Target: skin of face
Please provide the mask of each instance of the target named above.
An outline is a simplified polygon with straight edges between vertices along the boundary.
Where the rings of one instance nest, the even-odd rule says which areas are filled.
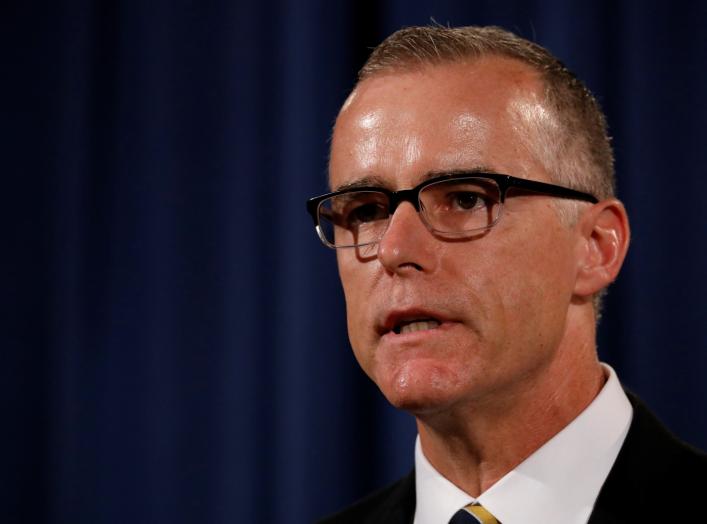
[[[576,292],[580,238],[576,227],[561,223],[552,196],[527,195],[508,198],[499,223],[483,235],[452,241],[437,237],[427,229],[410,203],[402,203],[392,216],[388,230],[374,250],[338,249],[337,261],[346,300],[349,337],[358,363],[391,403],[420,417],[446,412],[460,406],[485,406],[500,410],[538,391],[548,392],[548,384],[564,384],[580,364],[571,342],[574,327],[567,319],[578,298]],[[382,73],[362,81],[339,113],[332,140],[330,175],[331,189],[362,182],[397,190],[413,187],[433,173],[464,170],[483,170],[543,181],[553,182],[528,144],[530,126],[518,122],[518,107],[533,107],[542,102],[542,85],[536,73],[518,61],[497,57],[487,57],[464,63],[429,65],[405,72]],[[441,322],[438,328],[396,335],[393,325],[421,318],[433,318]]]

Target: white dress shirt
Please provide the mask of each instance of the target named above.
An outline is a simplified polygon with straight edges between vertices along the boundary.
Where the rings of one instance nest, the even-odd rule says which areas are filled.
[[[580,415],[515,468],[475,499],[461,490],[436,471],[423,454],[418,436],[415,448],[416,503],[415,524],[446,524],[457,510],[470,503],[478,501],[503,524],[586,524],[599,493],[626,437],[632,417],[633,410],[613,369],[603,363],[608,378],[600,393]]]

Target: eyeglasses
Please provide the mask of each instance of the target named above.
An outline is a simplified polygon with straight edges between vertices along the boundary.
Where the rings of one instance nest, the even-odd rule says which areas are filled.
[[[348,188],[312,198],[307,201],[307,208],[313,219],[319,237],[326,246],[333,248],[359,247],[377,243],[386,231],[391,217],[401,203],[407,201],[413,205],[430,231],[444,238],[455,239],[473,236],[493,227],[499,220],[509,189],[514,188],[520,191],[597,203],[598,199],[590,194],[557,185],[500,174],[488,173],[454,173],[441,175],[427,180],[410,189],[395,191],[373,186]]]

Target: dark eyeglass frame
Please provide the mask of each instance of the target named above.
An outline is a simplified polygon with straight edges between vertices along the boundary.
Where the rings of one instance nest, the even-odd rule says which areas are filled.
[[[403,202],[410,202],[419,214],[420,206],[419,193],[428,186],[450,180],[481,179],[493,180],[499,186],[499,203],[504,204],[507,192],[511,187],[538,194],[563,198],[586,201],[596,205],[599,201],[594,195],[567,187],[534,180],[520,178],[505,174],[478,172],[457,172],[444,174],[430,178],[412,188],[395,191],[379,186],[367,186],[351,187],[317,196],[309,199],[306,204],[308,211],[312,217],[315,227],[319,234],[319,207],[321,202],[332,197],[353,192],[377,192],[385,194],[389,201],[389,216],[393,215],[398,206]],[[345,247],[331,245],[318,235],[325,245],[332,248]]]

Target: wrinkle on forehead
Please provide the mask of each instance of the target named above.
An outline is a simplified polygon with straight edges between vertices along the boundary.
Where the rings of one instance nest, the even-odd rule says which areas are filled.
[[[491,131],[489,122],[485,118],[470,111],[458,112],[448,120],[446,138],[433,134],[414,132],[405,126],[405,122],[418,120],[421,116],[405,111],[396,112],[393,116],[380,109],[374,109],[358,115],[348,113],[345,125],[348,131],[355,129],[356,139],[348,141],[349,147],[348,156],[353,157],[357,173],[374,173],[378,172],[409,173],[414,177],[420,177],[432,169],[439,171],[475,168],[483,164],[482,154]],[[419,165],[426,152],[435,151],[432,165]]]
[[[402,158],[400,159],[402,163],[401,168],[404,169],[415,164],[421,158],[422,144],[418,136],[410,135],[403,138],[402,149]]]
[[[374,167],[380,145],[380,133],[376,132],[376,129],[380,128],[384,115],[378,110],[373,110],[356,117],[354,126],[358,129],[357,138],[352,144],[351,154],[355,157],[358,164],[362,170],[367,170]],[[349,97],[345,105],[350,103],[352,97]]]
[[[380,169],[390,169],[391,164],[397,167],[394,171],[403,171],[414,165],[420,160],[424,146],[421,138],[415,135],[385,136],[372,133],[359,138],[354,146],[353,151],[358,169],[362,171],[376,171]],[[382,155],[381,151],[385,149],[385,142],[398,142],[395,155]]]
[[[474,134],[480,134],[485,135],[488,130],[488,124],[483,120],[471,113],[466,112],[459,115],[452,120],[452,126],[460,133],[465,135]]]
[[[516,97],[510,101],[507,107],[509,119],[522,145],[551,175],[555,174],[562,132],[561,126],[555,113],[551,110],[535,96],[530,97]]]
[[[372,111],[363,115],[359,118],[358,123],[359,127],[365,130],[372,130],[379,126],[381,119],[381,115],[379,111]]]
[[[508,105],[508,113],[515,119],[525,122],[529,125],[544,126],[548,128],[557,129],[559,126],[556,116],[542,103],[535,96],[531,97],[516,97],[512,99]]]
[[[350,113],[346,118],[350,123],[344,124],[355,130],[356,139],[349,142],[352,147],[350,153],[356,160],[357,167],[362,171],[375,170],[380,166],[381,162],[387,163],[392,162],[399,166],[399,169],[404,169],[408,166],[415,164],[420,158],[423,145],[423,138],[415,134],[403,134],[396,130],[406,122],[415,119],[413,115],[401,112],[392,116],[382,109],[374,109],[358,115]],[[397,152],[393,159],[390,155],[382,156],[381,151],[390,151],[390,143],[395,143]]]

